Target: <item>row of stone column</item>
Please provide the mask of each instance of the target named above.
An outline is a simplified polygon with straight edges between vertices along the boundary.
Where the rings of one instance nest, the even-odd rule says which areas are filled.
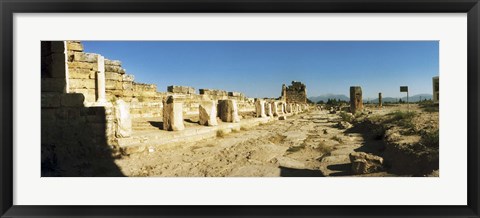
[[[230,122],[234,123],[240,121],[240,118],[238,114],[238,109],[236,100],[219,100],[218,104],[213,100],[206,100],[199,103],[199,124],[207,126],[214,126],[218,125],[217,116],[224,122]],[[170,96],[163,101],[163,129],[170,131],[179,131],[184,129],[185,127],[183,123],[183,99]]]
[[[294,114],[302,112],[308,108],[308,105],[304,104],[292,103],[287,103],[283,101],[268,101],[261,99],[256,99],[255,103],[256,115],[258,117],[281,117],[281,119],[285,119],[286,118],[284,116],[288,113],[294,113]]]

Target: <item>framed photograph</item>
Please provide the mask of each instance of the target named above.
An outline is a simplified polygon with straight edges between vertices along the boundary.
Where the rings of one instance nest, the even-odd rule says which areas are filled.
[[[479,0],[385,1],[246,1],[104,1],[74,2],[40,1],[1,1],[2,20],[1,53],[2,82],[1,97],[1,217],[67,217],[74,216],[97,217],[195,217],[262,217],[285,216],[351,217],[380,216],[413,217],[424,216],[479,217],[478,177],[479,155],[478,146]]]

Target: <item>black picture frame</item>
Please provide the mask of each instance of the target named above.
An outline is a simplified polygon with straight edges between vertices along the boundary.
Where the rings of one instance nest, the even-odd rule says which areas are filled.
[[[374,216],[419,217],[479,217],[479,148],[478,140],[479,110],[479,72],[480,53],[479,45],[480,5],[478,0],[338,0],[232,0],[228,1],[212,0],[105,0],[75,1],[57,0],[0,0],[1,16],[1,56],[0,61],[1,71],[1,91],[0,138],[1,142],[0,159],[0,217],[65,217],[69,216],[84,217],[209,217],[217,216],[224,217],[269,217],[273,216],[294,217],[370,217]],[[259,13],[306,13],[414,13],[467,13],[468,25],[468,151],[468,205],[464,206],[18,206],[12,204],[13,196],[13,114],[13,13],[82,13],[80,12],[97,13],[169,13],[176,12],[202,13],[206,12],[213,13]]]

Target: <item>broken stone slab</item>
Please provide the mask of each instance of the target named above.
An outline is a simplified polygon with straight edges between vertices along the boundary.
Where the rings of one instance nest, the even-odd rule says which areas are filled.
[[[265,101],[260,99],[258,99],[255,101],[256,117],[266,117],[265,110]]]
[[[121,138],[126,138],[131,136],[132,130],[132,122],[130,114],[129,105],[125,102],[120,99],[115,102],[115,113],[116,129],[115,133],[116,137]]]
[[[186,86],[178,86],[172,85],[167,87],[167,91],[169,92],[183,94],[195,94],[195,88]]]
[[[199,89],[200,96],[201,95],[205,95],[222,96],[228,96],[228,93],[227,92],[223,90],[207,89]]]
[[[164,130],[173,131],[179,131],[185,129],[185,127],[183,121],[183,103],[182,98],[176,98],[172,96],[168,96],[167,98],[163,100],[163,128]]]
[[[121,61],[117,60],[113,60],[105,59],[105,65],[121,66]]]
[[[280,120],[285,120],[288,118],[284,115],[281,115],[277,118]]]
[[[337,123],[336,127],[337,127],[341,129],[348,129],[352,127],[353,125],[348,122],[344,121],[341,121]]]
[[[199,124],[201,125],[212,126],[216,126],[218,125],[217,118],[217,107],[215,101],[204,101],[199,104]]]
[[[240,119],[238,115],[238,111],[237,102],[234,100],[227,99],[229,100],[219,100],[218,105],[218,114],[220,118],[223,122],[234,122],[232,123],[240,122]]]
[[[383,170],[383,158],[375,155],[364,153],[366,152],[354,152],[349,154],[349,156],[351,164],[353,174],[364,174],[377,172]]]

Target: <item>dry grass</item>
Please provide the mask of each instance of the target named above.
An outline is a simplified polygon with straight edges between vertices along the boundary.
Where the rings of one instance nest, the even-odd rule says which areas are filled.
[[[340,143],[344,142],[343,141],[341,137],[340,139],[340,137],[336,135],[337,136],[333,136],[331,139]]]
[[[297,152],[305,148],[305,144],[301,144],[300,146],[293,146],[288,148],[287,151],[287,152],[294,153],[292,152]]]

